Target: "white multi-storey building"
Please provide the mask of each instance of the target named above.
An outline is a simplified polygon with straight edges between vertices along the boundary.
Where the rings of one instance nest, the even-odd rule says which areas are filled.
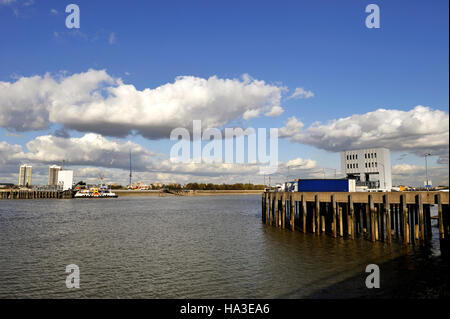
[[[51,186],[57,186],[58,182],[58,173],[61,169],[61,167],[56,165],[51,165],[53,166],[49,166],[48,175],[48,185]]]
[[[18,186],[31,186],[32,184],[32,166],[30,165],[21,165],[19,169],[19,175]]]
[[[356,179],[356,186],[366,186],[370,189],[380,189],[390,191],[392,187],[392,181],[390,157],[390,151],[385,148],[371,148],[373,149],[350,150],[341,152],[341,168],[342,170],[348,178]]]

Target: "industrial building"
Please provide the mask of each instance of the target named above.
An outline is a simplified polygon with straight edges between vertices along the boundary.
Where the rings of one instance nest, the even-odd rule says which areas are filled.
[[[18,186],[24,186],[28,187],[32,185],[32,167],[33,166],[29,165],[24,164],[26,165],[21,165],[19,169],[19,175]]]
[[[71,170],[59,170],[58,173],[58,188],[62,188],[60,189],[64,191],[67,190],[72,189],[73,185],[73,171]]]
[[[392,181],[390,157],[390,151],[385,148],[369,148],[371,149],[350,150],[341,152],[341,168],[347,178],[356,180],[356,187],[362,190],[380,190],[391,191],[392,187]]]
[[[58,184],[58,173],[61,169],[61,167],[56,165],[51,165],[53,166],[49,166],[48,173],[48,186],[57,186]]]

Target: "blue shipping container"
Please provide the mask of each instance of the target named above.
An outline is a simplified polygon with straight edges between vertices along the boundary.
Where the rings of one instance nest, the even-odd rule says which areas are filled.
[[[346,179],[308,179],[304,180],[298,180],[298,191],[301,192],[349,192],[349,181]]]

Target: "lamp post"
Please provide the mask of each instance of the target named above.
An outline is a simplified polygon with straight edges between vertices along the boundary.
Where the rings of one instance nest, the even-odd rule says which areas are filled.
[[[426,179],[425,186],[427,191],[429,190],[428,183],[429,185],[428,174],[427,159],[428,156],[431,156],[431,153],[427,153],[424,155],[425,159],[425,165],[426,175]]]
[[[322,168],[323,172],[324,180],[325,178],[325,169],[329,170],[333,170],[334,172],[334,177],[336,180],[337,176],[337,169],[335,168],[324,167]]]

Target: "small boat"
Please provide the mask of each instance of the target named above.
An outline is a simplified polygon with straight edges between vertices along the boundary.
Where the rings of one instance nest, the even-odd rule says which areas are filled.
[[[74,196],[74,198],[116,198],[119,196],[108,189],[103,188],[91,187],[92,188],[79,190]]]

